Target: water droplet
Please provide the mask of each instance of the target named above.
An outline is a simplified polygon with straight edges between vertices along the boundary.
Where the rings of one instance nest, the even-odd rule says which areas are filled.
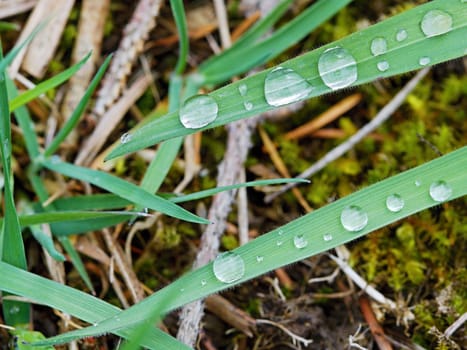
[[[122,134],[120,138],[120,142],[121,144],[125,144],[129,142],[130,140],[131,142],[132,136],[130,133],[125,133],[123,134]]]
[[[367,214],[363,209],[358,206],[354,205],[346,206],[341,213],[340,219],[343,226],[347,231],[356,232],[362,230],[366,226],[368,222],[368,218]]]
[[[213,263],[213,270],[214,274],[218,280],[224,283],[231,283],[236,281],[242,278],[245,271],[245,267],[244,262],[241,256],[233,252],[226,252],[217,256]]]
[[[298,235],[294,237],[293,242],[295,247],[299,249],[301,249],[305,248],[308,244],[308,240],[302,235]]]
[[[452,29],[452,17],[447,13],[441,10],[429,10],[424,16],[421,22],[421,29],[427,37],[431,37],[444,34],[448,32]]]
[[[421,181],[420,180],[416,180],[415,182],[415,186],[418,187],[422,186],[421,185]]]
[[[431,59],[430,58],[425,56],[426,57],[422,57],[419,59],[419,63],[421,66],[425,66],[428,65],[431,61]]]
[[[323,240],[329,242],[327,241],[331,241],[333,238],[332,234],[328,233],[327,233],[323,235]]]
[[[276,243],[277,246],[281,246],[283,243],[283,241],[282,240],[278,240]]]
[[[268,104],[274,106],[280,106],[295,102],[307,97],[312,90],[312,86],[301,76],[292,69],[281,67],[277,67],[269,72],[265,78],[264,89],[265,98]]]
[[[379,71],[383,72],[389,69],[389,63],[387,61],[383,60],[384,61],[381,61],[377,63],[377,67]]]
[[[52,164],[57,164],[61,162],[61,160],[60,156],[56,155],[53,155],[50,159],[50,160]]]
[[[183,292],[186,290],[184,288],[180,288],[180,292],[184,293]]]
[[[19,307],[15,305],[16,306],[12,306],[9,310],[10,315],[11,314],[15,314],[19,313],[20,309]]]
[[[247,85],[242,83],[243,84],[239,85],[238,89],[241,96],[245,96],[247,94],[248,88],[247,90]]]
[[[253,109],[253,104],[251,102],[247,101],[243,103],[245,108],[245,109],[249,111]]]
[[[205,286],[207,284],[206,280],[202,279],[204,280],[201,280],[201,286]]]
[[[197,95],[186,100],[180,110],[180,121],[186,128],[195,129],[201,128],[209,124],[214,121],[217,117],[218,113],[218,104],[212,96],[206,95]]]
[[[447,200],[452,194],[452,190],[451,186],[446,183],[445,181],[441,180],[439,181],[433,182],[430,187],[429,192],[432,199],[438,202],[442,202]]]
[[[381,55],[387,52],[387,41],[382,37],[377,37],[371,41],[370,47],[371,53],[375,56]]]
[[[393,194],[389,196],[388,196],[386,200],[386,205],[388,209],[392,212],[398,212],[402,210],[405,204],[405,202],[403,198],[398,194]]]
[[[404,29],[400,29],[396,34],[396,40],[399,42],[401,42],[407,39],[408,35],[407,31]]]
[[[258,256],[260,255],[256,256],[256,261],[259,263],[263,261],[264,259],[264,257],[262,256]]]
[[[350,85],[357,80],[357,65],[354,58],[346,49],[339,47],[335,47],[326,50],[320,57],[318,61],[318,71],[324,83],[330,88],[334,90],[346,87]]]

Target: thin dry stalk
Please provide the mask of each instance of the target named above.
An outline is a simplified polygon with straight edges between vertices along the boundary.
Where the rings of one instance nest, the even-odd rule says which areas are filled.
[[[16,1],[1,1],[0,4],[0,19],[6,18],[12,16],[14,16],[27,11],[34,7],[36,4],[38,0],[18,0]]]

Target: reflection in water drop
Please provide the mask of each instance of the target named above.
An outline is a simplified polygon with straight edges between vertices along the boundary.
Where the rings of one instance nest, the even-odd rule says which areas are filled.
[[[431,60],[430,58],[425,56],[426,57],[422,57],[419,59],[419,63],[421,66],[425,66],[429,64],[430,64]]]
[[[379,37],[372,40],[370,46],[371,53],[375,56],[381,55],[387,52],[387,42],[384,38],[380,37]]]
[[[349,86],[357,80],[357,65],[353,56],[345,49],[341,47],[335,47],[326,50],[320,57],[318,61],[318,71],[324,83],[333,90],[335,90]]]
[[[448,32],[452,29],[452,17],[447,13],[441,10],[429,10],[424,16],[421,22],[421,28],[423,32],[427,37],[431,37],[444,34]]]
[[[407,39],[408,35],[407,31],[404,29],[400,29],[396,34],[396,40],[399,42],[401,42]]]
[[[280,106],[301,100],[308,96],[312,90],[312,86],[301,76],[290,68],[278,67],[269,72],[265,78],[264,89],[265,98],[268,104],[274,106]]]
[[[231,283],[236,281],[243,277],[245,270],[245,265],[243,260],[241,256],[233,252],[226,252],[217,256],[213,263],[213,271],[216,278],[220,281],[224,283]]]
[[[398,212],[402,210],[405,204],[405,202],[403,198],[398,194],[393,194],[389,196],[388,196],[386,200],[386,206],[390,211],[394,212]]]
[[[301,249],[305,248],[308,244],[308,240],[302,235],[296,235],[293,240],[294,246],[299,249]]]
[[[430,186],[429,193],[431,197],[434,201],[441,202],[445,201],[450,198],[452,194],[452,190],[451,186],[441,179],[440,181],[433,182]]]
[[[196,129],[204,127],[211,123],[217,118],[218,112],[218,104],[212,96],[206,95],[197,95],[188,99],[183,105],[180,110],[180,123],[187,128],[192,129]]]
[[[387,61],[383,60],[383,61],[378,62],[377,65],[378,70],[382,72],[387,71],[389,68],[389,63]]]
[[[361,230],[367,226],[368,221],[368,217],[366,212],[360,207],[355,205],[351,205],[346,207],[342,210],[340,219],[343,226],[347,231],[356,232]]]

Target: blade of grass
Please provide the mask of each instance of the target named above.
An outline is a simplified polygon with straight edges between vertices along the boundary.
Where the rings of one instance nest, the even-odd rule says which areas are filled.
[[[445,200],[451,200],[467,195],[467,183],[464,178],[467,171],[467,146],[358,191],[263,235],[231,252],[237,256],[238,265],[224,266],[230,270],[239,268],[238,278],[230,283],[224,283],[215,276],[212,263],[186,274],[166,287],[118,315],[119,323],[112,319],[108,319],[94,326],[60,335],[39,343],[35,345],[52,345],[66,342],[86,336],[91,336],[114,330],[118,327],[130,327],[154,316],[153,310],[167,312],[192,301],[226,289],[275,269],[309,257],[344,244],[413,214],[442,203],[433,199],[432,188],[438,181],[444,181],[451,191]],[[367,216],[367,222],[359,231],[353,231],[344,227],[341,216],[344,209],[357,205]],[[404,206],[398,213],[387,209],[386,199],[395,193],[401,195],[404,200]],[[165,309],[159,310],[160,302],[166,299],[168,295],[173,297],[165,304]],[[296,237],[307,244],[298,247],[294,244]]]
[[[182,0],[170,0],[171,9],[174,17],[179,37],[179,49],[178,60],[175,69],[175,74],[181,75],[184,72],[188,55],[189,45],[188,33],[185,13]]]
[[[12,147],[11,138],[11,127],[10,112],[8,106],[8,96],[7,92],[5,68],[2,68],[1,62],[4,62],[2,49],[0,45],[0,147],[0,152],[4,181],[3,191],[5,216],[0,233],[0,245],[2,249],[0,252],[0,260],[26,270],[27,266],[23,240],[13,196],[13,175],[11,167],[11,151]],[[29,304],[16,301],[4,300],[2,304],[3,313],[5,321],[8,325],[17,326],[29,323],[30,315]]]
[[[253,45],[237,46],[228,51],[229,53],[222,57],[212,61],[208,61],[202,64],[199,69],[198,75],[203,84],[209,84],[213,85],[221,83],[233,76],[246,72],[256,66],[265,63],[278,55],[287,48],[293,45],[305,37],[309,33],[331,17],[342,8],[353,0],[319,0],[292,20],[271,35],[271,36],[259,43],[250,42]]]
[[[71,67],[53,77],[42,82],[34,87],[34,88],[27,91],[12,99],[9,104],[10,106],[10,110],[13,111],[48,91],[65,82],[79,70],[87,61],[91,55],[91,53],[89,53],[80,61]]]
[[[107,173],[73,165],[62,161],[57,157],[52,157],[54,159],[45,159],[40,162],[44,167],[70,177],[85,181],[115,194],[145,208],[149,208],[180,219],[196,223],[209,223],[207,220],[197,216],[169,201],[143,190],[137,186]]]
[[[1,290],[33,300],[39,301],[44,304],[90,323],[95,324],[102,320],[118,315],[121,310],[115,306],[75,289],[47,279],[40,276],[17,268],[0,261],[0,290]],[[188,350],[189,348],[178,342],[169,335],[154,327],[147,327],[147,333],[150,339],[145,339],[141,345],[152,349],[161,349]],[[121,329],[114,333],[123,337],[127,337],[131,329]]]
[[[467,6],[459,1],[455,0],[442,1],[436,0],[412,9],[330,44],[293,59],[284,62],[279,66],[291,69],[304,78],[312,87],[311,91],[306,98],[318,96],[334,91],[324,83],[320,76],[317,63],[321,55],[328,49],[338,47],[344,48],[355,58],[357,70],[357,78],[351,86],[363,84],[373,80],[404,73],[421,68],[419,61],[421,57],[429,57],[432,61],[427,65],[432,65],[450,60],[465,55],[464,39],[467,35]],[[208,94],[216,101],[218,108],[217,118],[210,124],[197,130],[204,130],[256,115],[277,108],[266,103],[264,92],[264,81],[272,68],[223,87]],[[118,146],[108,155],[107,159],[138,150],[171,138],[183,136],[196,131],[186,128],[180,123],[178,110],[149,123],[133,132],[133,137],[130,142]],[[452,30],[442,35],[426,37],[420,29],[420,22],[426,12],[433,9],[438,9],[452,14]],[[374,56],[370,50],[370,42],[374,39],[383,35],[387,38],[388,49],[384,56]],[[404,42],[396,42],[395,31],[400,28],[404,28],[411,34]],[[238,108],[244,104],[244,98],[239,92],[239,86],[246,86],[248,101],[253,105],[251,109]],[[383,59],[388,62],[390,68],[383,72],[378,70],[377,64]]]
[[[101,66],[91,82],[83,96],[75,109],[69,118],[55,137],[45,151],[44,154],[47,157],[52,155],[58,149],[60,145],[66,138],[69,134],[76,126],[85,109],[88,104],[91,97],[97,87],[103,76],[112,58],[112,55],[109,55]],[[86,59],[90,57],[89,53]]]

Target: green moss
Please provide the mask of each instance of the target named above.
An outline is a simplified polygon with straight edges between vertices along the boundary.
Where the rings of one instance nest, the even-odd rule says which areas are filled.
[[[223,248],[226,250],[231,250],[236,248],[240,245],[239,244],[237,237],[233,235],[223,235],[221,239],[221,243]]]

